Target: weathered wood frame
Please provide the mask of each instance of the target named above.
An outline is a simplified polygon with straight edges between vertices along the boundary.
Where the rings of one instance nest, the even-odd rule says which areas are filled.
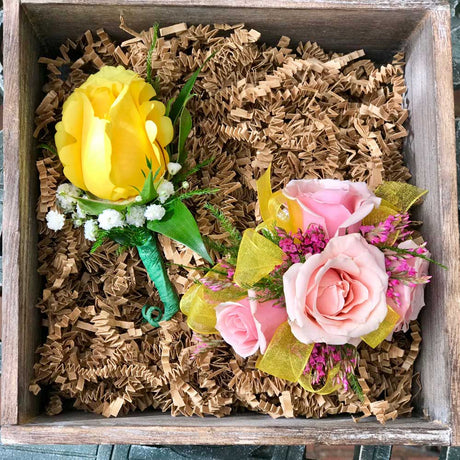
[[[6,0],[5,5],[5,165],[3,332],[2,423],[2,442],[7,443],[73,443],[214,444],[298,444],[307,443],[350,444],[460,444],[460,370],[459,259],[455,159],[455,141],[450,40],[449,8],[444,1],[402,0],[333,0],[329,1],[223,0],[208,1],[166,0]],[[39,294],[39,279],[37,274],[35,205],[37,196],[37,179],[34,142],[32,137],[34,112],[39,100],[40,74],[37,58],[47,48],[53,48],[61,40],[101,26],[116,34],[119,14],[124,15],[131,27],[141,29],[158,19],[163,24],[179,22],[244,22],[262,31],[265,41],[285,33],[296,39],[318,40],[326,48],[343,51],[364,47],[371,57],[383,60],[402,47],[407,53],[407,102],[410,113],[408,128],[411,134],[406,144],[406,157],[417,184],[431,191],[419,212],[434,258],[449,266],[448,272],[432,267],[433,281],[427,291],[427,305],[422,316],[423,350],[418,362],[423,388],[417,402],[417,415],[382,426],[373,419],[354,424],[349,417],[333,417],[323,420],[273,420],[266,416],[248,414],[221,419],[173,418],[166,414],[145,414],[109,419],[81,413],[68,413],[52,418],[39,415],[39,402],[28,391],[36,347],[41,338],[39,316],[34,306]]]

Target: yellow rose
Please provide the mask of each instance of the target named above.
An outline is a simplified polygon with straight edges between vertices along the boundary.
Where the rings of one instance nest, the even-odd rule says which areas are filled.
[[[63,105],[62,121],[56,125],[55,142],[60,159],[64,167],[64,174],[74,185],[95,195],[100,198],[114,201],[129,198],[138,194],[136,188],[141,190],[145,179],[143,174],[148,172],[146,157],[151,160],[153,173],[160,168],[160,178],[164,172],[169,159],[164,147],[173,140],[173,127],[170,118],[165,116],[165,105],[151,98],[156,94],[154,89],[137,74],[120,66],[116,67],[106,66],[97,73],[89,77],[86,82],[74,91]]]

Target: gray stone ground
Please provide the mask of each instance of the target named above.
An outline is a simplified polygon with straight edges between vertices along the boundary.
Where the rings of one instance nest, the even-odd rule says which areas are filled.
[[[180,460],[184,459],[203,460],[226,460],[245,459],[260,460],[264,459],[281,460],[300,460],[304,458],[304,446],[292,446],[288,447],[276,446],[230,446],[226,447],[200,446],[170,446],[102,445],[89,446],[79,445],[4,446],[0,444],[0,460],[71,460],[78,459],[87,460]],[[460,89],[460,0],[450,0],[452,13],[453,72],[454,76],[454,89]],[[2,220],[3,192],[3,132],[0,131],[0,228]],[[460,117],[456,121],[457,145],[457,172],[459,179],[458,191],[460,196]],[[338,446],[333,458],[329,456],[333,453],[329,447],[326,458],[345,459]],[[3,88],[3,79],[0,73],[0,103],[2,102]],[[0,27],[3,21],[3,12],[0,10]],[[0,256],[0,280],[1,278],[1,254]],[[0,373],[1,371],[1,353],[0,355]],[[410,457],[424,459],[424,456],[416,457]],[[320,453],[320,458],[324,458]],[[2,68],[0,63],[0,72]]]

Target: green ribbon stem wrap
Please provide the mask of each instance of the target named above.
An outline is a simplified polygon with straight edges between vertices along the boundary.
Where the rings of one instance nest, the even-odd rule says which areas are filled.
[[[150,278],[153,282],[157,290],[164,305],[163,312],[160,307],[145,305],[142,310],[142,314],[145,320],[150,323],[153,327],[158,327],[160,322],[170,320],[179,310],[179,299],[177,293],[168,276],[161,252],[159,249],[156,234],[151,233],[142,244],[136,246],[140,257],[145,267]],[[153,317],[154,312],[158,312],[157,316]]]

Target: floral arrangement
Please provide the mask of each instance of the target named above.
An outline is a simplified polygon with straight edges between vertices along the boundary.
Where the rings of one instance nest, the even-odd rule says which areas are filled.
[[[342,387],[346,390],[350,388],[363,395],[354,372],[357,363],[357,345],[362,341],[374,348],[398,330],[407,331],[409,322],[416,319],[424,303],[424,286],[430,279],[427,273],[431,255],[421,237],[415,235],[408,211],[426,192],[407,183],[385,182],[373,194],[364,183],[335,180],[293,180],[281,191],[272,194],[269,169],[257,182],[260,211],[263,221],[256,229],[248,229],[241,235],[233,231],[233,245],[226,248],[227,255],[186,293],[181,301],[181,310],[187,315],[189,327],[202,336],[198,347],[205,348],[207,334],[219,334],[243,359],[260,353],[256,368],[275,376],[298,383],[307,390],[326,395]]]
[[[171,337],[166,325],[180,309],[185,316],[179,314],[169,325],[178,331],[172,356],[180,362],[185,381],[191,377],[187,366],[202,369],[203,353],[212,349],[234,356],[227,343],[248,367],[299,385],[309,392],[324,395],[352,390],[364,401],[365,394],[355,373],[360,357],[358,346],[361,342],[375,348],[395,332],[408,330],[409,322],[415,320],[424,305],[424,287],[429,281],[430,253],[409,214],[411,207],[421,200],[426,191],[402,182],[385,182],[372,192],[364,182],[323,179],[292,180],[281,190],[272,192],[270,167],[257,181],[258,207],[261,220],[240,233],[224,215],[221,209],[208,203],[204,208],[217,219],[228,237],[227,244],[208,239],[206,248],[194,216],[185,203],[190,197],[218,193],[216,188],[192,188],[190,176],[211,163],[211,159],[190,168],[185,145],[192,128],[192,117],[187,108],[195,81],[209,58],[194,72],[172,100],[160,102],[158,81],[152,79],[151,60],[158,28],[153,28],[153,41],[148,52],[145,81],[137,72],[120,67],[104,66],[71,93],[62,107],[62,120],[56,125],[55,144],[68,181],[57,186],[56,205],[45,215],[48,228],[55,231],[72,226],[81,230],[95,252],[107,239],[120,244],[119,250],[135,246],[164,306],[144,305],[141,316],[153,327],[164,326],[163,349],[153,345],[167,356]],[[203,270],[203,276],[196,280],[180,299],[167,274],[157,234],[166,236],[188,247],[210,265],[182,268]],[[132,327],[127,334],[151,341],[148,333],[162,335],[162,329],[155,331],[130,316]],[[212,410],[205,402],[194,409],[199,414],[210,413],[225,414],[228,408],[219,408],[227,399],[216,396]],[[109,409],[117,404],[117,399],[105,404],[104,414],[117,414],[120,409]],[[148,347],[138,352],[147,361],[153,359]],[[181,413],[191,414],[186,402],[181,401]],[[107,374],[104,368],[98,375],[104,386]],[[168,399],[164,398],[162,410],[168,410]],[[101,407],[92,401],[82,407]],[[97,331],[97,327],[87,323],[88,330]],[[72,397],[82,392],[77,387]],[[146,384],[146,394],[153,390]],[[187,355],[191,341],[193,351]],[[132,315],[138,315],[137,304]],[[210,257],[217,254],[217,263]]]
[[[59,210],[50,210],[46,217],[48,228],[57,231],[64,227],[66,214],[76,227],[83,227],[85,238],[93,242],[93,252],[108,238],[120,244],[121,248],[136,247],[150,277],[154,282],[164,306],[163,312],[158,306],[143,306],[143,318],[156,327],[160,321],[169,320],[179,309],[179,299],[168,277],[156,238],[157,232],[184,244],[206,260],[211,261],[194,218],[183,201],[191,196],[213,193],[218,189],[190,190],[186,178],[203,165],[183,173],[183,166],[186,158],[185,141],[192,128],[191,116],[186,107],[200,69],[196,71],[174,100],[169,101],[167,107],[155,98],[157,94],[153,86],[134,72],[121,67],[105,66],[72,93],[64,104],[62,119],[56,126],[55,141],[58,155],[64,167],[64,174],[70,182],[61,184],[57,189],[56,198]]]

